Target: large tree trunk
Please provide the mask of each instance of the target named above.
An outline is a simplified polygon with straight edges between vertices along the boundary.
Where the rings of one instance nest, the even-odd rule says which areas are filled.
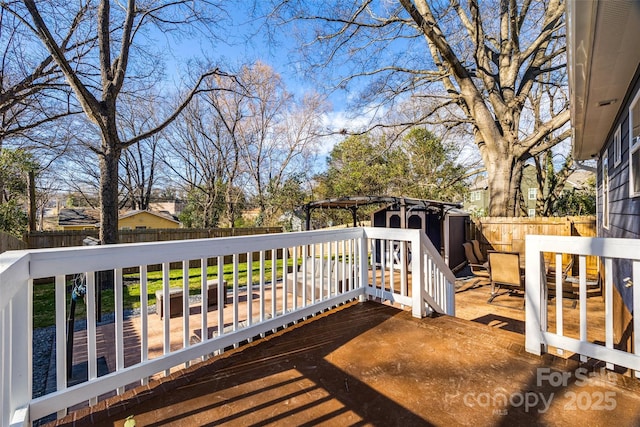
[[[502,158],[499,161],[493,158],[483,159],[486,166],[490,198],[489,205],[489,216],[505,216],[509,217],[516,216],[516,204],[517,190],[520,184],[521,170],[521,163],[511,154],[506,152],[498,155]]]
[[[118,243],[118,171],[119,161],[121,150],[108,147],[99,155],[100,177],[100,198],[101,210],[100,231],[99,235],[101,244],[111,244]]]

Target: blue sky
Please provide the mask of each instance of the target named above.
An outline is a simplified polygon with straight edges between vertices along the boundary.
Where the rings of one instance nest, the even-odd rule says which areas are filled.
[[[189,39],[184,39],[177,43],[173,40],[169,55],[175,59],[168,63],[168,73],[176,75],[180,74],[181,63],[188,59],[205,57],[222,64],[221,68],[223,72],[225,63],[234,69],[243,64],[248,64],[259,60],[269,65],[282,76],[290,92],[299,97],[310,91],[321,91],[320,87],[315,86],[309,78],[305,78],[300,65],[296,64],[296,42],[293,37],[283,37],[283,31],[276,32],[275,45],[269,45],[259,23],[245,17],[243,9],[237,8],[232,12],[233,28],[234,33],[226,37],[224,41],[193,37]],[[360,119],[352,120],[347,117],[347,105],[352,94],[342,90],[336,90],[329,94],[328,99],[333,109],[326,119],[327,125],[337,129],[362,127],[368,119],[362,115]],[[330,145],[325,148],[326,153],[331,149]]]

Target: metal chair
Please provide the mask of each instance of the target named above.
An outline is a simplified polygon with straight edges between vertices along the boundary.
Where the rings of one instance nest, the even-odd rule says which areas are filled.
[[[463,245],[468,263],[474,276],[487,279],[490,277],[488,264],[479,260],[476,256],[471,242],[464,242]]]
[[[517,252],[489,252],[488,257],[491,285],[491,295],[488,301],[490,303],[498,296],[507,294],[511,295],[518,292],[524,293],[524,275],[520,265],[520,254]],[[500,289],[506,290],[503,292],[499,292]]]

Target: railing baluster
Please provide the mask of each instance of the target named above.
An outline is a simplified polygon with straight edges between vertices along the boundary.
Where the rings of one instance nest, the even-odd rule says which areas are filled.
[[[556,295],[556,332],[559,336],[563,334],[563,282],[564,280],[562,276],[563,271],[562,262],[562,253],[556,253],[555,261],[556,269],[555,281]],[[558,348],[557,353],[561,355],[563,354],[563,349]]]
[[[401,281],[400,285],[401,291],[400,291],[402,295],[408,295],[408,269],[407,244],[404,240],[400,242],[401,253],[400,256],[401,256],[400,260],[401,264]]]
[[[116,362],[116,372],[124,368],[124,327],[123,323],[124,319],[123,290],[123,272],[121,268],[117,268],[114,272],[115,278],[114,293],[115,315],[115,340]],[[125,390],[124,386],[117,388],[117,394],[122,394]]]
[[[260,322],[263,322],[265,319],[265,251],[260,251],[260,283]]]
[[[292,278],[292,309],[295,311],[298,307],[298,265],[298,254],[299,246],[295,246],[293,249],[293,258],[292,265],[293,263]]]
[[[311,262],[312,260],[311,269],[311,283],[310,288],[311,294],[310,296],[311,304],[315,304],[316,282],[316,277],[318,273],[317,269],[316,246],[315,244],[311,246]]]
[[[253,314],[252,310],[253,300],[252,284],[253,280],[252,276],[253,274],[252,266],[253,254],[252,252],[247,252],[247,258],[246,262],[247,274],[246,296],[247,306],[247,325],[251,326],[253,322]]]
[[[271,306],[271,314],[272,318],[275,318],[277,314],[277,287],[276,289],[277,283],[277,253],[276,249],[272,249],[271,262]]]
[[[189,318],[190,320],[189,297],[189,260],[182,260],[182,275],[183,279],[182,283],[183,297],[183,348],[189,347],[190,343],[190,325]],[[187,368],[190,366],[190,361],[186,361],[184,366]],[[206,277],[206,271],[205,274]],[[203,338],[204,341],[204,335]]]
[[[239,275],[238,271],[239,269],[239,258],[238,254],[233,254],[233,331],[237,331],[239,324]]]
[[[340,282],[342,284],[341,287],[336,283],[336,291],[338,294],[343,293],[347,291],[347,285],[346,281],[348,276],[348,273],[344,265],[343,260],[340,256],[340,249],[339,242],[336,240],[333,245],[334,247],[334,255],[335,261],[337,268],[337,280],[336,282]]]
[[[162,308],[163,312],[163,354],[167,354],[170,353],[170,285],[170,266],[169,262],[164,262],[162,265],[163,306]],[[165,376],[170,376],[170,368],[165,371]]]
[[[217,256],[217,262],[218,300],[218,311],[217,334],[218,336],[222,336],[224,333],[224,313],[226,301],[226,292],[224,280],[224,256]]]
[[[395,293],[395,254],[395,247],[396,241],[388,241],[389,249],[389,284],[391,294]]]
[[[67,368],[66,357],[67,351],[66,340],[59,337],[66,337],[66,283],[64,275],[59,275],[55,277],[55,310],[56,322],[56,391],[67,389]],[[66,408],[58,411],[57,416],[62,417],[67,414]]]
[[[605,277],[605,281],[604,285],[605,289],[605,344],[608,349],[614,349],[614,332],[613,309],[613,282],[612,278],[613,270],[613,260],[610,258],[604,258]],[[614,369],[614,363],[606,363],[607,369],[612,370]]]
[[[303,248],[302,271],[302,276],[301,280],[302,284],[302,307],[307,307],[307,287],[309,286],[308,281],[308,246],[304,244]]]
[[[87,342],[88,368],[88,381],[91,381],[97,378],[97,360],[96,317],[96,293],[95,272],[88,272],[86,275],[86,320]],[[97,397],[90,397],[89,404],[91,407],[97,403]]]
[[[377,239],[367,239],[370,245],[371,259],[371,284],[374,289],[373,295],[375,296],[378,294],[377,279],[377,260],[379,255],[377,251],[377,247],[376,245]]]
[[[323,298],[325,278],[325,274],[327,277],[331,275],[327,272],[325,272],[326,264],[324,254],[324,243],[320,243],[320,263],[319,282],[319,286],[318,293],[319,297],[318,299],[320,302]]]
[[[201,310],[201,333],[202,341],[205,341],[209,339],[208,326],[208,288],[207,281],[208,259],[204,256],[200,261],[200,271],[201,299],[200,304]],[[183,296],[188,302],[189,296],[187,291]],[[205,354],[201,360],[205,360],[209,357]],[[184,311],[184,316],[188,315],[188,311]]]
[[[288,309],[288,304],[287,302],[288,294],[288,249],[289,248],[283,247],[282,251],[283,255],[282,260],[282,313],[287,313]]]
[[[380,280],[381,294],[382,296],[386,290],[386,275],[387,267],[386,269],[387,254],[388,240],[385,239],[380,241],[381,253],[381,276]]]
[[[586,256],[582,255],[579,258],[579,289],[580,319],[580,341],[587,342],[587,303],[586,298],[587,294],[586,277]],[[584,355],[580,355],[581,362],[586,362],[588,358]]]
[[[141,363],[147,362],[148,358],[148,294],[147,271],[147,266],[142,264],[139,268],[140,292],[140,299],[141,313],[140,318],[141,340],[141,352],[140,357]],[[141,378],[141,385],[148,385],[148,377]],[[158,302],[156,300],[156,310],[159,310]]]

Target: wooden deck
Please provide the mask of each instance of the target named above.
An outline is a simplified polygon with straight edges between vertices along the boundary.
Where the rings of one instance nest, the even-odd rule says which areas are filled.
[[[492,365],[506,366],[512,362],[508,361],[517,355],[516,359],[525,361],[517,362],[535,366],[540,363],[545,366],[550,366],[548,357],[542,359],[524,353],[524,312],[523,297],[506,295],[496,298],[490,305],[487,301],[490,295],[490,286],[479,284],[474,286],[472,281],[459,281],[456,285],[457,290],[456,297],[456,322],[448,326],[444,320],[425,319],[418,321],[422,326],[422,333],[428,334],[426,328],[430,328],[433,321],[437,323],[436,329],[442,332],[445,336],[450,335],[443,329],[452,328],[450,332],[466,343],[468,353],[466,355],[460,354],[461,359],[456,361],[446,354],[434,355],[435,348],[439,347],[431,338],[425,337],[408,339],[400,329],[396,331],[397,337],[388,336],[381,338],[374,332],[361,331],[375,341],[380,340],[379,345],[389,345],[403,351],[415,345],[416,340],[423,340],[428,343],[427,347],[420,343],[420,347],[432,357],[436,357],[439,363],[444,363],[442,369],[456,372],[456,366],[465,366],[469,365],[468,370],[483,357],[484,352],[489,352],[494,357],[499,353],[505,351],[503,355],[494,360],[484,360]],[[383,414],[378,414],[373,417],[366,411],[362,413],[363,409],[344,410],[334,406],[337,418],[325,414],[317,418],[308,414],[307,423],[316,420],[337,421],[340,425],[343,421],[349,424],[378,424],[386,419]],[[590,340],[599,341],[604,341],[604,301],[601,295],[594,293],[587,301],[589,313],[588,335]],[[307,405],[328,405],[335,391],[327,390],[317,384],[318,378],[309,378],[307,374],[298,372],[294,366],[287,369],[291,373],[296,372],[296,379],[288,377],[280,377],[284,371],[274,377],[276,381],[283,386],[287,384],[296,384],[304,389],[309,387],[326,396],[315,403],[311,400]],[[140,360],[140,317],[135,317],[125,321],[124,326],[126,339],[125,344],[125,367]],[[96,409],[86,408],[86,405],[78,405],[76,413],[59,421],[59,425],[71,425],[73,419],[84,420],[77,425],[84,423],[90,424],[101,420],[107,425],[114,423],[121,425],[124,419],[123,415],[106,417],[103,413],[96,415]],[[110,371],[115,367],[115,359],[113,347],[115,329],[113,323],[98,327],[98,356],[103,356]],[[204,406],[209,408],[207,421],[212,423],[216,419],[220,418],[227,421],[231,425],[249,425],[254,418],[245,418],[250,414],[244,410],[234,406],[233,411],[240,411],[238,415],[231,416],[231,408],[224,409],[216,404]],[[163,322],[157,314],[149,314],[148,319],[151,333],[148,338],[149,342],[149,359],[162,355],[163,329]],[[565,299],[563,312],[565,334],[578,337],[578,324],[579,304],[577,300]],[[421,410],[416,409],[414,404],[407,403],[410,409],[406,410],[407,421],[414,421],[418,424],[433,425],[452,423],[454,421],[441,414],[437,415],[428,415]],[[509,425],[500,423],[508,419],[515,420],[520,418],[509,418],[515,413],[518,417],[529,416],[516,407],[509,409],[500,407],[498,412],[485,414],[480,418],[484,421],[478,425]],[[173,423],[177,425],[187,419],[192,421],[197,419],[195,412],[190,412],[190,418],[183,414],[179,416],[169,413],[162,415],[153,411],[141,419],[156,425],[165,424],[169,425]],[[171,347],[177,349],[183,347],[183,317],[170,318],[171,332]],[[201,332],[200,324],[201,320],[199,305],[191,306],[189,340],[199,340]],[[344,384],[353,381],[352,385],[343,385],[348,389],[355,390],[353,383],[368,390],[372,387],[380,392],[380,387],[385,388],[384,382],[374,385],[364,385],[367,378],[361,378],[365,371],[361,371],[356,377],[347,376]],[[491,377],[492,384],[496,387],[506,387],[514,393],[525,384],[530,383],[526,387],[532,386],[530,378],[523,377],[515,388],[511,385],[505,384],[497,379],[501,374],[499,369],[492,373],[496,377]],[[342,328],[346,327],[348,320],[343,318],[338,324],[312,333],[318,333],[317,339],[319,343],[324,343],[328,339],[328,335]],[[579,366],[573,355],[566,353],[552,363],[553,367],[557,365],[564,369],[569,366],[569,371],[577,369]],[[623,381],[626,388],[630,386],[632,390],[630,407],[640,408],[640,387],[636,387],[636,381],[630,378]],[[229,362],[239,354],[247,355],[249,351],[242,351],[242,346],[240,349],[225,353],[220,360],[227,360],[227,362],[215,362],[219,357],[206,362],[205,365],[221,363],[231,369]],[[217,310],[208,311],[209,335],[217,331]],[[242,379],[242,384],[246,384],[249,388],[244,391],[234,389],[233,394],[240,393],[235,399],[239,399],[243,393],[251,394],[249,390],[258,378],[251,379],[247,377]],[[260,316],[260,310],[258,294],[254,289],[253,296],[252,314],[255,320]],[[161,387],[174,387],[167,385],[169,380],[183,376],[176,374],[164,379],[162,374],[157,374],[152,384],[166,384]],[[304,411],[295,411],[296,417],[290,419],[284,415],[276,417],[275,421],[287,419],[297,424],[304,419]],[[555,309],[555,300],[551,300],[549,304],[549,328],[554,329]],[[372,362],[378,360],[378,356],[371,353],[371,361],[364,364],[370,369],[376,370],[381,369],[386,370],[392,368],[379,366]],[[225,311],[225,327],[230,327],[233,323],[233,313],[230,303]],[[139,388],[136,382],[127,387],[129,391],[124,396],[133,393],[135,403],[139,401]],[[294,326],[265,340],[272,343],[263,345],[279,347],[273,337],[282,335],[287,336],[285,332],[290,329],[298,330]],[[74,355],[74,364],[86,361],[86,352],[79,350]],[[346,341],[340,341],[339,345],[335,343],[334,351],[361,351],[363,356],[375,350],[340,350],[340,345],[346,345]],[[86,334],[82,330],[76,333],[76,343],[86,343]],[[270,293],[265,292],[265,308],[268,312],[272,309]],[[283,404],[281,399],[271,396],[274,411]],[[400,405],[406,409],[405,402],[394,401],[394,411],[399,411]],[[440,378],[443,382],[461,380],[454,374],[450,374],[450,379]],[[441,396],[431,395],[430,399],[445,399],[448,391],[444,390]],[[279,296],[276,305],[276,310],[282,310],[283,299]],[[634,420],[640,420],[640,410],[633,409]],[[534,417],[533,424],[524,423],[524,425],[533,425],[542,419],[547,420],[546,416],[539,419]],[[274,390],[279,390],[286,395],[292,391],[288,389],[284,390],[274,386]],[[139,414],[143,411],[141,407],[127,412]],[[238,319],[246,319],[246,312],[239,312]],[[194,372],[200,364],[190,367],[186,372]],[[238,295],[238,299],[242,300],[247,298],[246,292]],[[394,312],[384,311],[385,316],[395,317]],[[317,347],[307,342],[307,348],[304,352]],[[275,357],[279,360],[285,357],[283,352],[278,355],[268,357]],[[567,420],[561,411],[554,416]],[[125,396],[114,397],[115,401],[122,402]],[[358,341],[363,340],[355,334],[351,339]],[[438,420],[435,424],[417,421]],[[288,307],[292,304],[290,293],[287,300]],[[403,424],[398,420],[388,425],[398,425]],[[260,406],[270,407],[268,402],[262,402]],[[416,404],[424,399],[423,395],[416,400]],[[271,387],[261,383],[260,388],[267,388]],[[199,401],[204,397],[197,398],[192,396],[188,399],[195,399]],[[173,369],[174,372],[181,371],[180,367]],[[104,404],[97,406],[105,410],[107,414]],[[551,426],[557,423],[544,421]],[[563,363],[575,363],[575,365],[562,365]],[[368,303],[383,307],[384,304]],[[461,387],[459,383],[455,382],[454,387]],[[633,425],[633,423],[623,423],[619,425]],[[510,371],[512,376],[521,375]],[[231,295],[227,300],[229,304],[232,300]],[[472,377],[476,374],[469,372],[469,376]],[[617,397],[621,394],[614,389]],[[469,412],[469,407],[461,412]],[[159,419],[153,419],[157,416],[165,418]],[[473,323],[464,323],[465,319]],[[348,369],[366,369],[352,367]],[[491,335],[493,330],[498,335]],[[509,377],[509,384],[514,377]],[[558,362],[557,360],[566,360],[566,362]],[[253,362],[241,362],[247,363],[251,366]],[[259,359],[263,358],[268,356],[261,355]],[[265,425],[269,423],[258,423],[256,424]],[[428,350],[430,346],[434,346],[432,350]],[[384,364],[392,362],[388,359]],[[101,418],[109,418],[108,422]],[[357,357],[362,363],[362,357]],[[402,375],[412,375],[407,372]],[[433,385],[433,379],[428,382]],[[402,388],[399,384],[393,386]],[[175,402],[170,405],[176,405],[179,403]],[[408,314],[404,310],[397,310]],[[381,398],[374,396],[374,400]],[[249,346],[253,349],[254,343]],[[387,400],[382,400],[392,405]],[[158,407],[153,410],[158,412]],[[366,303],[366,307],[372,307]],[[255,374],[256,370],[250,370]],[[153,389],[159,389],[154,385]],[[551,393],[553,391],[541,391]],[[327,413],[333,413],[332,409]],[[606,415],[612,415],[608,411]],[[128,408],[129,403],[124,405]],[[490,345],[486,347],[487,341]],[[591,366],[592,371],[595,366]],[[409,398],[406,396],[401,399]],[[299,334],[303,332],[295,332]],[[327,369],[326,365],[323,369]]]
[[[406,311],[374,302],[354,302],[300,323],[292,327],[189,368],[175,375],[129,391],[94,407],[81,410],[59,421],[58,425],[122,426],[127,416],[133,416],[138,425],[337,425],[436,426],[455,425],[486,426],[537,425],[560,426],[577,424],[631,426],[640,422],[640,387],[635,379],[601,371],[597,365],[581,365],[576,361],[547,356],[540,358],[524,352],[522,335],[502,329],[447,316],[415,319]],[[554,382],[549,375],[566,374],[567,381]]]

